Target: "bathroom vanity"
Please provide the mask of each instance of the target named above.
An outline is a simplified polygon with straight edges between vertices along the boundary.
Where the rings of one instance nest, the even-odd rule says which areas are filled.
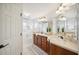
[[[78,30],[77,26],[78,28],[77,23],[78,25],[77,21],[78,21],[76,18],[76,14],[77,16],[76,12],[76,8],[75,7],[77,6],[73,5],[75,6],[71,6],[69,10],[67,10],[67,12],[56,15],[55,19],[51,14],[51,17],[46,18],[47,20],[48,21],[43,21],[42,23],[42,21],[37,23],[40,24],[36,26],[38,27],[34,26],[34,30],[33,33],[34,31],[33,36],[34,44],[43,50],[50,55],[77,55],[79,51],[78,48],[78,36],[79,36],[78,32],[77,28]],[[50,35],[48,34],[53,33]],[[48,30],[49,29],[51,30]]]
[[[39,33],[34,33],[33,36],[33,41],[35,45],[44,51],[49,55],[78,55],[78,50],[77,43],[72,42],[63,40],[59,38],[54,35],[47,35]]]
[[[50,54],[50,43],[47,39],[47,36],[41,35],[33,34],[33,41],[36,46],[40,48],[47,53]]]

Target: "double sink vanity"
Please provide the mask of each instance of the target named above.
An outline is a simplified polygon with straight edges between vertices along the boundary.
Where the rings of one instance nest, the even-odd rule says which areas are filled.
[[[44,51],[49,55],[78,55],[79,54],[78,41],[79,37],[77,36],[79,36],[78,29],[79,31],[78,24],[77,13],[76,15],[77,12],[75,6],[76,8],[76,4],[72,6],[70,6],[68,10],[60,13],[58,15],[57,12],[55,16],[53,15],[54,16],[50,15],[47,15],[40,18],[41,19],[38,19],[42,21],[38,21],[35,23],[34,24],[33,33],[34,31],[33,36],[33,41],[35,45]],[[59,7],[58,8],[59,10]]]
[[[35,45],[44,51],[49,55],[78,55],[78,49],[77,42],[74,42],[61,37],[62,36],[58,36],[58,32],[57,34],[53,34],[49,35],[42,33],[33,33],[33,41]]]

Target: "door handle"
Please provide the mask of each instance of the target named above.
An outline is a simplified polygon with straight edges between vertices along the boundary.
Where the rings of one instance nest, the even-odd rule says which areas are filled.
[[[22,33],[20,33],[20,36],[22,36]]]
[[[0,47],[0,49],[6,47],[8,44],[9,46],[9,43],[5,45],[1,44]]]

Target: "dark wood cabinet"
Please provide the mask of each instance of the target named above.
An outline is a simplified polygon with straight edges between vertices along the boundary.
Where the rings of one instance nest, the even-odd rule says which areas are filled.
[[[50,56],[50,41],[47,41],[47,52]]]
[[[49,42],[51,41],[47,41],[47,37],[39,35],[37,35],[33,34],[33,40],[34,44],[40,48],[48,54],[51,55],[78,55],[78,54],[63,48],[51,43]]]
[[[34,44],[40,48],[44,51],[48,53],[49,51],[49,45],[47,44],[49,44],[47,40],[47,37],[39,35],[37,35],[33,34],[33,40]]]
[[[39,34],[38,36],[37,34],[38,44],[37,43],[38,47],[40,47],[41,49],[42,45],[42,38]]]
[[[62,54],[65,55],[78,55],[78,54],[68,50],[64,49],[63,50]]]
[[[36,34],[33,34],[33,42],[36,46],[38,44],[38,40]]]
[[[59,47],[53,44],[50,44],[50,55],[61,55],[62,53],[62,49]]]
[[[47,37],[42,36],[42,48],[46,53],[47,51]]]
[[[47,41],[47,37],[43,36],[42,37],[42,50],[46,52],[48,55],[50,52],[50,43],[51,42]]]
[[[65,49],[53,44],[50,44],[50,55],[77,55],[77,53],[75,53],[66,49]]]

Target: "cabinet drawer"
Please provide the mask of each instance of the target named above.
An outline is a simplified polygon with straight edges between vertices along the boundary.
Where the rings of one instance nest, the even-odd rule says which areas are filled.
[[[43,39],[42,38],[42,42],[47,42],[47,40]]]
[[[42,41],[38,39],[38,43],[41,44],[42,42]]]
[[[47,40],[47,37],[42,36],[42,40],[43,39]]]
[[[42,45],[47,45],[47,42],[42,42]]]
[[[40,47],[41,49],[42,43],[41,41],[40,41],[38,41],[38,47]]]
[[[47,53],[50,54],[50,43],[51,42],[47,41]]]
[[[37,36],[37,37],[40,41],[42,38],[42,37],[38,35]]]

